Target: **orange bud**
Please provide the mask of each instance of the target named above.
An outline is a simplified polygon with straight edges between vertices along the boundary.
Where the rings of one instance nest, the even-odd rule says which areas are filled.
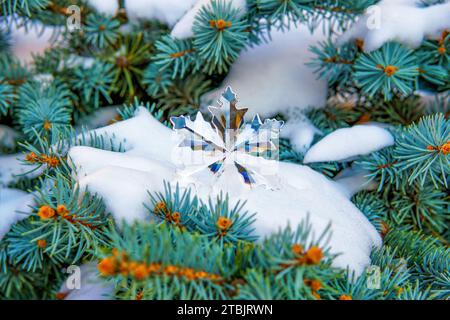
[[[40,248],[45,248],[47,244],[45,239],[41,239],[37,241],[37,246]]]
[[[44,164],[45,163],[50,167],[55,167],[59,165],[59,161],[56,157],[44,155],[41,156],[41,160]]]
[[[68,215],[69,213],[65,205],[60,204],[60,205],[57,206],[56,212],[61,216],[63,216],[63,217]]]
[[[143,296],[143,292],[141,291],[140,291],[136,294],[135,299],[136,300],[142,300]]]
[[[180,220],[181,214],[179,212],[175,212],[171,214],[171,220],[177,224],[181,221]]]
[[[184,268],[181,273],[181,274],[189,280],[194,280],[196,278],[196,274],[194,269],[190,268]]]
[[[321,296],[316,292],[312,292],[312,294],[317,300],[321,300]]]
[[[395,74],[396,71],[398,71],[398,68],[395,66],[390,65],[384,68],[384,70],[385,74],[389,77]]]
[[[363,51],[364,49],[364,40],[359,38],[355,40],[355,43],[357,47],[360,51]]]
[[[298,255],[303,254],[303,247],[299,244],[294,244],[291,249],[294,254]]]
[[[439,148],[440,152],[444,154],[444,155],[448,155],[450,152],[450,141],[448,141]]]
[[[161,268],[161,264],[155,263],[153,263],[148,266],[148,272],[151,273],[159,272]]]
[[[219,30],[223,30],[226,26],[227,25],[225,21],[226,20],[221,19],[217,21],[217,27]]]
[[[227,230],[231,227],[232,223],[231,219],[222,216],[220,217],[219,217],[216,223],[217,227],[222,231],[226,231]]]
[[[69,293],[59,292],[55,294],[55,298],[58,300],[63,300],[68,294]]]
[[[199,279],[204,279],[208,277],[208,273],[204,271],[198,271],[195,273],[195,277]]]
[[[146,264],[142,263],[140,264],[139,264],[134,268],[133,273],[134,278],[138,280],[143,280],[149,275],[148,270]]]
[[[164,269],[164,273],[168,275],[173,275],[177,273],[179,269],[177,266],[170,265],[168,266]]]
[[[38,213],[39,217],[43,220],[48,219],[54,216],[55,214],[55,210],[49,206],[45,205],[40,207]]]
[[[225,28],[233,26],[231,21],[225,21],[224,19],[220,19],[218,20],[210,20],[209,22],[211,27],[215,28],[220,31],[224,30]]]
[[[310,286],[312,291],[317,291],[321,289],[322,287],[322,283],[318,280],[311,280]]]
[[[159,201],[161,202],[156,203],[154,208],[154,212],[157,213],[163,212],[165,213],[167,209],[166,206],[166,205],[163,201]]]
[[[52,124],[47,120],[45,120],[44,123],[43,128],[47,131],[51,129]]]
[[[25,157],[25,160],[29,162],[34,163],[38,161],[39,159],[39,157],[33,152],[28,153]]]
[[[323,257],[323,253],[321,249],[319,247],[315,246],[313,246],[307,251],[305,256],[307,265],[308,264],[319,264]]]
[[[107,257],[103,259],[102,259],[98,265],[97,266],[98,269],[102,276],[110,276],[115,274],[116,272],[116,262],[114,257]]]

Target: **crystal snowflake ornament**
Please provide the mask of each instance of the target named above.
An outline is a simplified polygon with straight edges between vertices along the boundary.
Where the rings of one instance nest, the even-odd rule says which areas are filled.
[[[176,162],[182,167],[179,172],[182,177],[194,177],[196,182],[215,184],[220,177],[236,175],[236,171],[246,185],[250,187],[261,185],[272,188],[277,180],[277,167],[279,152],[278,146],[279,134],[284,122],[273,119],[266,119],[263,123],[257,114],[249,124],[245,122],[244,117],[248,109],[244,108],[238,110],[236,95],[229,86],[223,93],[218,101],[219,107],[210,106],[211,119],[210,123],[205,120],[199,111],[194,121],[188,116],[171,117],[171,122],[180,139],[176,154]]]

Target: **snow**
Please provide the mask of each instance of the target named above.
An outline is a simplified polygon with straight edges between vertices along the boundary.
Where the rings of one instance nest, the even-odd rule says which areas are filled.
[[[348,266],[359,275],[370,262],[369,255],[372,247],[381,245],[381,239],[375,229],[359,210],[354,206],[336,183],[306,166],[280,162],[277,177],[281,180],[280,188],[273,190],[262,187],[249,188],[244,185],[239,174],[222,174],[216,184],[209,188],[193,186],[200,198],[204,200],[215,195],[222,190],[231,194],[231,201],[247,200],[246,210],[257,212],[256,233],[262,238],[289,224],[295,226],[309,214],[317,236],[331,221],[333,231],[331,245],[333,253],[342,253],[334,262],[335,266],[344,267]],[[146,190],[153,192],[161,190],[163,180],[183,186],[187,184],[174,168],[172,156],[176,142],[173,138],[173,131],[165,127],[155,120],[144,108],[140,108],[134,118],[117,123],[94,131],[111,133],[121,140],[126,139],[126,153],[120,153],[98,150],[88,147],[73,147],[69,152],[74,167],[78,168],[77,177],[80,185],[103,197],[108,210],[112,213],[117,222],[124,220],[130,221],[148,219],[143,203],[150,202]]]
[[[21,160],[25,157],[21,152],[16,154],[0,155],[0,186],[4,185],[5,186],[10,183],[16,180],[16,176],[23,174],[32,168],[28,166],[23,166]]]
[[[328,90],[326,79],[318,80],[310,67],[305,65],[314,55],[307,49],[325,38],[319,26],[312,35],[305,26],[297,26],[288,31],[273,31],[271,41],[244,50],[233,64],[228,74],[220,87],[204,95],[203,99],[206,104],[214,101],[227,86],[231,86],[236,91],[241,105],[252,107],[247,114],[251,118],[256,112],[265,117],[273,116],[278,113],[288,113],[292,108],[304,109],[310,106],[319,107],[325,105]]]
[[[146,157],[152,157],[161,161],[172,161],[172,157],[171,153],[174,149],[177,143],[177,138],[174,132],[170,129],[162,124],[149,113],[146,109],[142,107],[137,110],[135,117],[128,120],[115,123],[109,126],[97,129],[94,132],[99,136],[104,134],[110,137],[114,137],[113,141],[122,142],[125,138],[125,147],[127,150],[127,154]],[[152,140],[152,144],[147,143],[150,136]],[[145,131],[145,140],[142,135]],[[151,136],[146,135],[151,131]]]
[[[125,9],[129,19],[132,21],[138,19],[158,20],[172,26],[198,1],[196,0],[125,0]],[[115,15],[118,9],[118,1],[92,0],[88,0],[89,4],[93,6],[98,12],[111,16]]]
[[[354,165],[341,171],[334,179],[335,182],[340,185],[341,189],[343,193],[347,198],[351,198],[355,194],[363,190],[373,190],[377,188],[377,183],[367,177],[371,173],[367,170],[365,170],[355,165]]]
[[[96,9],[96,11],[101,13],[105,15],[114,16],[118,10],[118,6],[119,2],[117,1],[94,0],[93,0],[87,0],[88,4],[94,8]]]
[[[289,139],[292,146],[297,152],[305,153],[310,147],[315,135],[320,135],[321,131],[314,126],[306,117],[295,117],[289,119],[286,123],[281,132],[281,137]]]
[[[108,197],[104,198],[105,203],[110,211],[114,214],[116,220],[119,224],[124,220],[129,223],[139,220],[145,219],[146,213],[142,205],[143,201],[134,201],[131,199],[145,199],[148,197],[146,190],[160,190],[157,188],[162,188],[164,179],[171,176],[175,172],[175,168],[156,160],[151,160],[141,157],[134,157],[126,154],[104,151],[88,147],[73,147],[70,151],[69,155],[73,163],[80,164],[84,164],[77,171],[80,187],[83,189],[87,187],[97,193],[111,195]],[[100,163],[91,159],[103,159]]]
[[[87,263],[79,267],[80,283],[79,289],[75,288],[68,288],[73,286],[72,285],[71,279],[77,275],[75,273],[71,274],[62,285],[58,293],[66,294],[65,300],[110,300],[114,289],[113,285],[106,282],[99,277],[97,268],[95,263],[91,262],[92,263]],[[68,287],[68,281],[70,284]]]
[[[29,206],[31,206],[33,202],[33,194],[29,194],[23,191],[16,189],[0,188],[0,241],[7,232],[8,232],[12,225],[23,219],[27,217],[30,210]]]
[[[394,139],[388,130],[382,128],[376,125],[356,125],[349,128],[341,128],[329,134],[309,149],[304,158],[304,163],[335,161],[340,161],[349,159],[356,156],[369,154],[373,152],[394,144]]]
[[[131,20],[138,18],[143,19],[155,19],[172,26],[182,17],[184,13],[190,9],[194,5],[197,0],[128,0],[124,2],[127,14]]]
[[[171,33],[172,37],[179,39],[183,39],[188,38],[193,36],[192,28],[194,23],[195,17],[199,11],[203,6],[207,6],[213,0],[198,0],[195,4],[176,24],[173,28]],[[226,2],[231,2],[233,7],[241,10],[241,13],[245,13],[247,9],[245,0],[229,0]]]
[[[341,44],[358,38],[364,40],[364,47],[365,51],[372,51],[377,49],[387,42],[392,41],[397,41],[414,48],[418,47],[426,36],[435,37],[439,37],[443,30],[450,28],[450,1],[445,3],[423,8],[418,6],[418,0],[383,0],[368,9],[368,10],[337,42]]]

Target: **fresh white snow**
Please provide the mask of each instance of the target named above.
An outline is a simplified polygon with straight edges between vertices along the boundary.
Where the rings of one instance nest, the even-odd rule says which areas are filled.
[[[33,194],[29,194],[23,191],[16,189],[4,188],[0,188],[0,241],[5,234],[9,231],[12,225],[23,219],[27,217],[31,211],[29,206],[33,204]]]
[[[450,1],[445,3],[423,8],[418,6],[419,1],[415,0],[383,0],[371,7],[338,41],[341,44],[358,38],[364,40],[364,51],[372,51],[377,49],[387,42],[392,41],[397,41],[415,48],[419,46],[426,36],[437,38],[444,30],[450,28]]]
[[[114,16],[116,13],[118,9],[118,1],[114,1],[96,0],[87,0],[88,4],[93,7],[96,11],[101,13],[105,15]]]
[[[301,153],[305,153],[310,147],[315,135],[322,135],[321,131],[314,126],[305,116],[301,117],[293,116],[292,118],[288,119],[280,134],[281,138],[288,138],[293,148]]]
[[[336,130],[329,134],[309,149],[304,158],[304,163],[335,161],[342,161],[356,156],[368,154],[394,144],[394,139],[391,133],[387,130],[375,125],[356,125],[349,128],[343,128]]]
[[[312,69],[304,64],[310,61],[313,55],[307,48],[326,38],[319,27],[312,35],[306,26],[301,25],[288,31],[273,31],[271,41],[244,50],[233,64],[228,74],[220,87],[208,93],[204,97],[205,104],[213,102],[227,86],[231,86],[237,93],[241,106],[252,107],[247,114],[251,118],[256,112],[265,118],[279,113],[288,113],[290,109],[304,109],[308,107],[321,107],[325,105],[328,91],[326,79],[318,80]]]
[[[26,166],[22,165],[22,160],[24,159],[24,155],[21,152],[16,154],[12,154],[4,155],[0,154],[0,187],[5,186],[14,181],[16,181],[19,176],[22,175],[31,170],[32,166]]]

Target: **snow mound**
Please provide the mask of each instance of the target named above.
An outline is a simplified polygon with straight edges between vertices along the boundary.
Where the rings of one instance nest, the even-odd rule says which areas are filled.
[[[450,28],[450,2],[435,5],[428,7],[418,7],[419,0],[383,0],[373,6],[369,7],[365,14],[345,33],[338,39],[338,43],[342,44],[358,38],[364,40],[364,50],[371,51],[378,49],[384,44],[391,41],[397,41],[414,48],[419,47],[425,36],[437,37],[446,29]]]
[[[375,125],[357,125],[350,128],[342,128],[335,131],[326,136],[321,140],[310,148],[306,154],[304,159],[304,163],[335,161],[342,161],[356,156],[368,154],[394,144],[394,138],[387,130]]]
[[[325,105],[327,94],[327,80],[318,80],[312,69],[305,65],[314,55],[308,50],[309,46],[314,45],[326,38],[319,27],[312,35],[306,26],[294,26],[288,31],[272,31],[272,40],[267,43],[245,49],[233,64],[228,74],[220,87],[204,95],[203,100],[208,103],[214,100],[230,85],[237,93],[241,106],[252,106],[247,115],[251,117],[256,113],[266,117],[281,113],[286,114],[290,108],[304,109],[311,106],[318,107]]]
[[[118,9],[118,5],[119,3],[118,1],[114,1],[94,0],[87,0],[88,4],[98,11],[99,12],[106,15],[113,16],[115,15]]]
[[[199,187],[195,189],[199,197],[204,201],[222,191],[230,193],[230,201],[247,200],[246,209],[250,212],[257,212],[255,228],[258,235],[262,238],[289,224],[295,226],[309,214],[316,236],[330,223],[332,231],[331,243],[332,252],[341,254],[334,262],[335,266],[344,267],[348,266],[359,275],[370,262],[370,252],[372,247],[381,245],[381,239],[375,229],[359,210],[349,201],[345,193],[337,184],[306,166],[280,162],[277,174],[281,182],[280,189],[272,190],[261,187],[250,189],[243,185],[240,175],[222,175],[217,183],[210,188]],[[144,108],[140,108],[135,117],[97,130],[96,132],[107,132],[127,141],[127,152],[117,153],[86,147],[73,147],[69,152],[73,167],[78,169],[76,176],[80,185],[102,196],[108,209],[119,223],[124,220],[129,221],[149,219],[143,204],[149,202],[147,191],[153,192],[162,190],[164,180],[182,185],[186,185],[175,169],[171,149],[175,146],[171,130],[158,123]]]
[[[294,117],[289,119],[288,119],[286,123],[281,132],[281,137],[289,139],[292,146],[296,151],[303,153],[308,149],[309,149],[313,141],[315,135],[322,134],[320,130],[315,127],[306,117]]]
[[[0,186],[5,186],[17,179],[19,175],[22,175],[28,171],[32,167],[22,165],[22,160],[24,159],[24,155],[20,153],[15,154],[0,155]]]
[[[29,207],[33,202],[33,194],[29,194],[23,191],[16,189],[0,188],[0,241],[5,234],[9,231],[12,225],[25,218],[29,215],[24,212],[30,211]]]

